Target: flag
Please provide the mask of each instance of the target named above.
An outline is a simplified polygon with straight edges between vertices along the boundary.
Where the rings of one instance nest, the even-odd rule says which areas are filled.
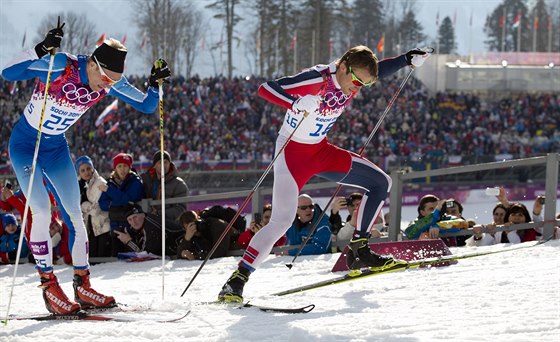
[[[383,32],[382,36],[379,41],[377,45],[377,50],[380,54],[381,53],[384,51],[384,34]]]
[[[297,43],[297,32],[295,32],[292,38],[291,47],[289,48],[294,49],[296,47]]]
[[[455,27],[456,23],[456,17],[457,13],[456,8],[454,13],[453,20],[453,27]]]
[[[100,37],[98,39],[96,43],[96,47],[97,47],[103,44],[103,42],[105,39],[105,33],[102,33]]]
[[[127,38],[127,34],[125,32],[125,36],[124,34],[122,41],[120,42],[124,45],[126,42]]]
[[[85,38],[84,43],[84,47],[87,48],[88,46],[88,39],[89,35],[87,32]]]
[[[534,19],[533,27],[536,31],[538,28],[539,24],[539,20],[537,16],[535,16]]]
[[[205,33],[204,31],[201,42],[201,49],[204,50],[205,50],[206,46],[206,42]]]
[[[96,120],[95,123],[95,127],[98,127],[104,123],[108,121],[114,116],[114,112],[118,109],[118,99],[115,99],[111,104],[106,107]]]
[[[439,27],[439,9],[436,15],[436,26]]]
[[[518,11],[518,14],[515,16],[513,24],[513,28],[518,28],[520,24],[521,16],[521,11]]]
[[[548,17],[547,29],[550,33],[552,30],[552,20],[550,14]]]
[[[105,131],[105,134],[109,134],[116,131],[118,129],[119,125],[120,122],[116,122],[115,124],[111,126],[108,130]]]
[[[147,41],[147,34],[145,30],[143,33],[142,40],[142,41],[140,45],[140,49],[143,49]]]
[[[500,18],[499,22],[499,26],[500,28],[504,28],[505,24],[505,17],[503,14]]]
[[[25,29],[24,34],[22,40],[22,48],[24,48],[26,39],[26,31]]]

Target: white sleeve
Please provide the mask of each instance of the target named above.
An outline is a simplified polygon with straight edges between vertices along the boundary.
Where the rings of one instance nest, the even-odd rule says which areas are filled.
[[[355,229],[356,228],[349,223],[351,222],[346,222],[344,226],[341,228],[337,234],[337,240],[350,240]]]

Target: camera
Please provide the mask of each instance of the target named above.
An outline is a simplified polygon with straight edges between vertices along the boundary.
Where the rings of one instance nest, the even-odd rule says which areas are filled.
[[[207,225],[207,222],[202,219],[201,219],[194,221],[197,231],[201,232],[206,229]]]
[[[492,188],[488,187],[485,192],[487,196],[499,196],[500,192],[500,189],[496,187]]]
[[[12,189],[12,184],[8,182],[6,182],[5,187],[8,189]]]
[[[262,222],[262,214],[260,213],[255,213],[253,214],[253,218],[255,222],[255,223],[260,225]]]
[[[453,201],[446,201],[445,204],[446,208],[453,208],[455,206],[455,202]]]

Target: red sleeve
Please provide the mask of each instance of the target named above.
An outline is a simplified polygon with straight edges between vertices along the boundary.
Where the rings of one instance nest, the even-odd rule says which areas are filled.
[[[249,245],[251,238],[252,240],[253,235],[251,230],[245,230],[244,232],[239,235],[237,242],[238,244],[241,249],[245,249]]]
[[[298,98],[305,95],[317,95],[320,91],[323,85],[323,78],[318,68],[314,67],[293,76],[288,76],[261,84],[258,90],[258,95],[270,102],[285,108],[290,110],[294,101]]]

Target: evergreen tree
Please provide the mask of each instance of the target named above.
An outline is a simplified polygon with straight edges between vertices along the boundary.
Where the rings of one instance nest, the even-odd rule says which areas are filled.
[[[426,37],[422,32],[423,28],[417,20],[414,11],[409,10],[405,15],[399,26],[399,30],[401,34],[402,49],[406,50],[415,47],[423,45],[425,43]]]
[[[353,4],[351,22],[352,26],[351,43],[352,46],[361,44],[370,47],[373,51],[383,34],[383,5],[380,0],[356,0]]]
[[[447,15],[443,20],[438,30],[439,53],[444,54],[449,54],[454,53],[457,47],[456,45],[454,28],[451,19]]]
[[[523,0],[504,0],[504,2],[496,7],[492,14],[487,17],[484,31],[488,37],[485,43],[490,51],[517,51],[518,37],[518,30],[520,30],[520,51],[529,51],[531,42],[531,35],[532,19],[529,23],[528,16],[528,11]],[[514,21],[518,14],[521,14],[521,18],[520,25],[516,28],[513,27]]]

